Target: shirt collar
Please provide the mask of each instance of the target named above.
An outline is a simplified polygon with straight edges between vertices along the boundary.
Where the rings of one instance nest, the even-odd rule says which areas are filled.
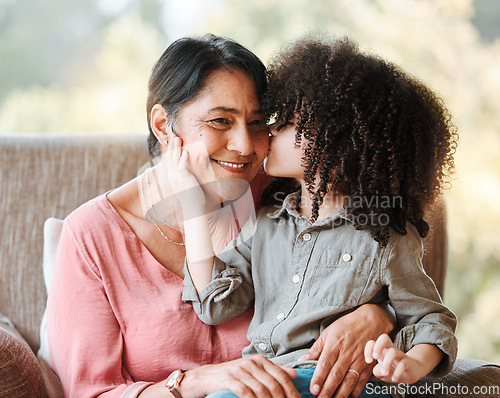
[[[268,218],[275,219],[281,217],[286,212],[291,216],[297,218],[306,218],[297,213],[297,206],[300,199],[301,190],[288,194],[285,198],[280,208],[274,211],[267,214]],[[314,226],[321,226],[326,224],[333,223],[335,227],[341,225],[346,221],[351,222],[349,217],[345,209],[340,209],[335,215],[319,220],[314,223]]]
[[[285,198],[280,208],[268,214],[268,217],[273,219],[277,218],[281,216],[286,212],[291,215],[295,217],[301,217],[297,211],[297,205],[300,199],[301,190],[288,194]],[[276,207],[279,205],[275,205]]]

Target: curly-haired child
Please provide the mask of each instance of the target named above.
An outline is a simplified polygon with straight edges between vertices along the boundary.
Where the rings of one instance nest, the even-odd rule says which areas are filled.
[[[307,38],[296,42],[281,53],[269,67],[269,86],[263,106],[265,112],[275,120],[271,127],[270,149],[265,165],[268,175],[286,178],[269,187],[268,196],[278,202],[264,208],[257,214],[256,221],[245,225],[240,235],[217,258],[213,254],[206,217],[194,210],[204,208],[204,199],[201,188],[190,205],[184,204],[187,261],[183,300],[191,301],[202,322],[211,324],[224,322],[237,316],[255,302],[255,313],[248,331],[249,346],[244,349],[243,356],[261,354],[277,363],[294,367],[298,374],[294,382],[303,397],[320,394],[315,385],[309,386],[315,362],[300,360],[328,324],[364,303],[389,304],[395,311],[398,332],[393,342],[386,334],[366,344],[365,361],[379,360],[372,373],[384,382],[413,383],[428,374],[439,376],[450,371],[457,352],[454,314],[444,306],[434,284],[422,268],[422,239],[430,230],[423,214],[439,194],[453,170],[453,155],[456,145],[456,134],[448,112],[439,98],[423,84],[394,65],[378,57],[361,53],[353,42],[347,39],[330,42]],[[180,191],[195,187],[197,182],[189,171],[191,166],[204,164],[204,158],[181,148],[181,138],[176,138],[167,153],[172,183]],[[278,188],[283,181],[296,183],[296,191],[286,194]],[[362,393],[374,397],[378,384],[371,382]],[[354,366],[349,372],[360,375]]]

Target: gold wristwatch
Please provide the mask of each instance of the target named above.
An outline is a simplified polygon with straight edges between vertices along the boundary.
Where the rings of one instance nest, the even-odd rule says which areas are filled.
[[[176,398],[182,398],[181,394],[179,393],[178,388],[184,376],[185,372],[184,370],[176,370],[169,375],[166,380],[166,384],[165,385],[168,391]]]

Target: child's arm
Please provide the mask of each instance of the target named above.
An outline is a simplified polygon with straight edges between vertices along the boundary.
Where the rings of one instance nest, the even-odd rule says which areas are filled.
[[[186,217],[186,211],[183,211],[185,220],[184,223],[186,251],[187,266],[192,280],[198,294],[211,282],[214,257],[213,245],[210,236],[208,220],[206,214],[192,218]]]
[[[240,315],[249,308],[255,297],[249,262],[250,253],[248,243],[242,243],[227,252],[226,263],[214,256],[214,251],[206,211],[206,200],[204,192],[200,185],[213,184],[215,180],[210,164],[210,160],[201,142],[192,144],[188,148],[182,147],[182,140],[177,136],[169,145],[167,152],[162,158],[165,162],[165,167],[173,193],[181,204],[182,210],[186,248],[187,268],[184,272],[184,287],[182,295],[183,302],[192,302],[195,311],[201,321],[207,324],[214,325],[229,321]],[[252,228],[252,225],[245,224],[243,228]],[[190,170],[196,171],[196,176]],[[229,246],[236,243],[232,241]]]
[[[384,382],[413,384],[428,374],[439,364],[445,354],[436,346],[432,344],[418,344],[414,346],[406,353],[397,348],[387,334],[382,334],[376,342],[372,340],[367,343],[365,347],[365,359],[368,364],[376,360],[379,362],[373,370],[373,374]]]
[[[388,261],[384,268],[381,262],[380,275],[380,285],[387,286],[390,304],[395,311],[399,330],[394,339],[395,344],[404,352],[409,352],[413,347],[423,343],[434,345],[445,355],[432,370],[429,376],[435,378],[444,376],[452,369],[457,353],[457,340],[454,334],[456,323],[456,316],[443,303],[431,278],[425,273],[422,263],[423,247],[422,240],[416,228],[408,223],[406,236],[394,233],[389,242],[386,253]]]
[[[182,139],[176,136],[169,144],[166,157],[167,166],[169,174],[168,178],[175,194],[179,200],[182,207],[187,264],[191,278],[198,294],[211,282],[214,257],[214,253],[205,206],[206,202],[203,191],[195,177],[189,172],[187,164],[189,159],[192,163],[192,167],[196,167],[201,170],[207,167],[208,158],[203,155],[202,151],[196,154],[192,154],[190,160],[188,151],[182,149]]]

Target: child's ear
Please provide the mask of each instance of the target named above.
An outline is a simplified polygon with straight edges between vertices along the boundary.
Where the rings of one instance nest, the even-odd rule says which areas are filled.
[[[169,122],[169,117],[161,104],[155,104],[151,111],[151,127],[154,134],[158,140],[162,145],[168,145],[168,143],[175,135],[172,130],[171,126]]]

